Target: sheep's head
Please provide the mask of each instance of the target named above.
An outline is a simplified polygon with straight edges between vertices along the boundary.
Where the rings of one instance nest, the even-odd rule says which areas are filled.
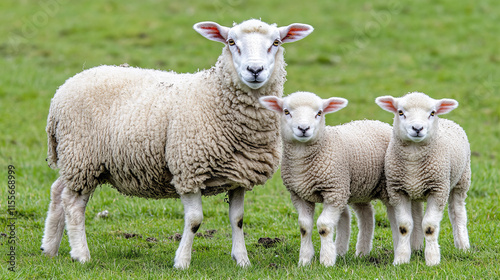
[[[325,119],[324,115],[330,113],[337,111],[347,106],[347,99],[334,97],[327,99],[322,99],[313,93],[307,92],[296,92],[284,98],[280,98],[273,96],[264,96],[259,99],[260,103],[268,109],[279,113],[282,117],[281,129],[284,140],[290,142],[296,141],[303,142],[311,142],[318,138],[324,129],[325,123]]]
[[[310,34],[314,30],[310,25],[297,23],[282,27],[277,27],[275,24],[271,25],[256,19],[252,19],[243,22],[230,28],[222,26],[214,22],[201,22],[194,25],[194,29],[203,36],[211,40],[221,42],[227,45],[232,55],[234,66],[242,82],[252,89],[257,89],[265,85],[273,73],[274,69],[276,54],[282,43],[294,42],[303,38]]]
[[[376,98],[376,103],[383,109],[395,114],[393,127],[395,135],[399,138],[405,141],[409,141],[418,143],[420,142],[424,143],[431,138],[437,129],[438,115],[448,113],[458,106],[458,102],[453,99],[447,99],[435,100],[424,94],[417,92],[413,92],[399,98],[395,98],[391,96],[384,96]]]

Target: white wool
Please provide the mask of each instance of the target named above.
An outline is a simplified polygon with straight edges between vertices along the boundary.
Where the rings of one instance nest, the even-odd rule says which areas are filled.
[[[65,216],[72,249],[71,257],[84,263],[90,259],[84,228],[84,213],[87,200],[98,185],[108,182],[122,194],[151,198],[181,198],[185,212],[185,226],[182,240],[176,255],[174,267],[183,269],[189,267],[193,237],[203,218],[200,196],[228,192],[230,197],[230,220],[233,231],[233,257],[240,266],[249,265],[242,228],[244,192],[264,183],[278,168],[281,152],[281,144],[278,128],[278,117],[263,108],[257,100],[262,95],[281,96],[286,74],[281,43],[299,40],[312,32],[312,27],[304,24],[293,24],[280,28],[257,20],[250,20],[230,28],[211,22],[202,22],[195,25],[195,30],[207,38],[224,43],[224,48],[214,67],[192,74],[186,74],[128,67],[101,66],[86,70],[67,80],[57,91],[51,103],[47,126],[48,144],[48,161],[51,166],[59,169],[60,177],[53,185],[42,249],[50,257],[57,253],[62,234]]]
[[[339,126],[325,126],[324,114],[338,110],[347,105],[347,100],[340,98],[332,98],[324,100],[310,92],[296,92],[282,99],[274,97],[264,97],[259,100],[268,108],[281,114],[281,127],[284,149],[281,170],[281,175],[286,188],[290,191],[292,200],[299,214],[299,222],[302,234],[302,241],[299,264],[309,264],[314,254],[314,250],[311,242],[312,218],[309,214],[314,207],[314,203],[324,203],[324,209],[318,220],[317,224],[321,237],[321,248],[320,262],[327,266],[334,264],[337,252],[344,255],[347,250],[350,225],[347,205],[351,203],[357,215],[360,227],[356,255],[367,255],[371,249],[374,226],[374,213],[370,201],[374,199],[381,199],[387,204],[387,195],[385,191],[384,162],[385,152],[390,140],[392,128],[387,124],[369,120],[355,121]],[[337,228],[336,246],[331,241],[334,228]]]
[[[422,93],[414,92],[399,98],[384,96],[376,99],[376,103],[384,109],[395,114],[394,121],[394,132],[388,148],[385,163],[387,182],[387,189],[391,204],[395,207],[396,215],[399,231],[399,241],[395,249],[395,264],[405,263],[410,261],[409,236],[413,229],[422,226],[421,230],[425,233],[426,244],[425,255],[427,265],[437,265],[440,261],[440,253],[437,239],[439,232],[439,225],[442,218],[445,205],[449,201],[449,210],[456,247],[463,249],[469,249],[469,243],[466,225],[465,197],[470,185],[471,172],[470,167],[470,148],[465,131],[457,124],[449,120],[439,118],[438,115],[448,113],[459,105],[454,99],[435,100]],[[408,204],[416,201],[427,201],[427,209],[421,225],[412,223],[412,214],[408,209]]]

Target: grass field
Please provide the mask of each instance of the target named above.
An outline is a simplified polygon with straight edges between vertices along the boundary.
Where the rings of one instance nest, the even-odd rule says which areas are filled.
[[[21,1],[5,0],[0,3],[0,177],[2,187],[0,191],[0,279],[135,279],[326,279],[333,278],[356,279],[431,279],[478,279],[499,278],[500,234],[499,184],[500,180],[500,74],[500,7],[495,0],[463,1],[442,0],[408,1],[298,1],[212,0],[178,1],[85,1],[73,2],[61,0]],[[442,260],[439,266],[426,267],[423,252],[413,254],[410,264],[394,267],[389,224],[381,202],[376,203],[376,229],[373,249],[369,257],[354,258],[356,228],[354,218],[349,253],[328,269],[319,265],[319,235],[314,235],[316,258],[310,267],[297,267],[300,240],[296,212],[278,173],[263,186],[258,186],[245,197],[245,222],[246,242],[252,267],[240,270],[231,259],[231,234],[224,195],[204,198],[204,221],[200,231],[203,235],[195,238],[191,267],[186,272],[172,269],[177,242],[175,234],[183,231],[183,209],[180,200],[149,200],[125,197],[106,186],[97,190],[87,208],[87,235],[92,261],[84,265],[70,261],[68,239],[64,236],[59,256],[51,259],[42,256],[39,250],[52,182],[57,178],[57,172],[47,167],[45,126],[50,100],[58,86],[74,74],[97,65],[126,63],[143,68],[172,69],[178,72],[192,72],[212,66],[221,52],[222,44],[206,40],[191,28],[195,22],[208,20],[215,21],[227,26],[250,18],[257,18],[282,25],[298,22],[311,24],[316,30],[304,40],[285,46],[288,73],[285,94],[300,90],[312,91],[324,97],[339,96],[349,99],[349,106],[341,111],[327,116],[327,124],[334,125],[357,119],[376,119],[392,123],[392,116],[374,104],[375,97],[388,94],[400,96],[410,91],[422,91],[435,98],[454,98],[460,102],[460,107],[445,117],[460,123],[468,134],[472,151],[472,184],[467,203],[471,252],[460,252],[453,245],[450,221],[445,213],[440,236]],[[17,212],[13,234],[7,226],[13,221],[8,213],[8,169],[15,166],[15,208]],[[267,248],[258,243],[260,237],[279,238],[281,242]],[[8,271],[10,255],[15,252],[15,272]],[[107,219],[96,218],[97,213],[104,210],[111,212]],[[15,249],[11,250],[9,240],[15,240]],[[318,204],[316,217],[322,208]]]

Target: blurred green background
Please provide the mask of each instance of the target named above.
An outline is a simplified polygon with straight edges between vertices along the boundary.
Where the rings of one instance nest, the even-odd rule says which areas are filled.
[[[73,2],[60,0],[22,1],[3,0],[0,4],[0,150],[1,179],[4,187],[0,193],[0,217],[2,225],[8,223],[7,202],[8,165],[16,167],[16,199],[17,221],[16,274],[7,270],[8,236],[1,236],[1,279],[45,278],[85,279],[102,278],[284,278],[472,278],[499,278],[499,268],[495,260],[499,253],[499,199],[500,103],[499,84],[500,8],[496,1],[381,1],[245,1],[241,0],[191,1],[89,1]],[[168,238],[182,231],[182,206],[179,200],[149,200],[123,197],[107,186],[98,190],[87,208],[87,233],[92,259],[89,264],[82,265],[70,262],[67,238],[63,238],[59,258],[45,259],[39,252],[51,184],[57,177],[57,172],[47,167],[45,125],[51,98],[58,87],[68,78],[85,69],[104,64],[128,64],[138,67],[190,72],[211,67],[221,52],[222,44],[206,40],[191,28],[196,22],[209,20],[228,26],[250,18],[258,18],[281,26],[300,21],[314,26],[315,31],[304,40],[284,45],[288,72],[285,94],[300,90],[314,92],[323,97],[337,96],[349,99],[349,106],[341,111],[327,116],[327,124],[334,125],[358,119],[378,119],[392,124],[392,115],[380,109],[374,102],[375,97],[383,95],[400,96],[412,91],[421,91],[435,98],[455,98],[461,105],[446,117],[464,126],[471,142],[473,179],[467,205],[472,251],[465,254],[454,248],[448,218],[443,219],[440,240],[443,261],[438,267],[426,268],[423,253],[415,253],[410,264],[398,267],[392,266],[392,243],[384,208],[376,202],[377,224],[373,251],[369,257],[355,259],[353,251],[357,231],[354,218],[350,250],[347,256],[338,259],[334,268],[322,268],[317,259],[311,267],[298,268],[299,233],[296,212],[277,173],[265,186],[256,187],[246,198],[245,232],[252,268],[245,270],[238,269],[230,258],[230,229],[223,195],[204,199],[205,220],[201,230],[217,229],[213,238],[196,237],[190,271],[179,272],[172,269],[173,259],[178,242]],[[258,244],[259,237],[277,237],[282,240],[275,247],[265,248]],[[111,213],[109,219],[96,219],[96,214],[106,208]],[[142,238],[126,239],[122,233],[140,233]],[[319,252],[319,238],[315,235],[316,258]],[[159,242],[147,242],[146,237],[155,237]]]

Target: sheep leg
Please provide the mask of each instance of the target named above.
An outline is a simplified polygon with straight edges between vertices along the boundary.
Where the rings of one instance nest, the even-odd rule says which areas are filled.
[[[414,227],[411,234],[411,246],[412,250],[422,250],[423,246],[424,237],[422,227],[421,228],[423,213],[423,207],[422,202],[412,201],[411,204],[411,208],[413,223]],[[387,205],[387,212],[388,216],[391,226],[392,231],[394,248],[397,248],[398,244],[399,229],[398,229],[395,217],[394,209],[391,205]]]
[[[232,230],[232,250],[231,254],[233,259],[236,261],[238,266],[245,267],[251,264],[248,257],[244,237],[243,226],[244,204],[245,189],[240,187],[232,190],[228,191],[229,201],[229,217]]]
[[[174,267],[178,269],[185,269],[189,267],[191,259],[191,252],[194,238],[195,234],[198,230],[203,220],[202,201],[201,196],[201,192],[192,193],[184,194],[180,196],[184,207],[184,228],[182,238],[179,246],[176,252],[176,255],[174,261]]]
[[[397,224],[394,207],[392,206],[388,203],[386,203],[387,215],[390,223],[393,241],[394,254],[396,249],[398,247],[399,231]]]
[[[453,189],[450,194],[448,204],[450,222],[451,222],[453,228],[453,232],[454,240],[455,247],[464,250],[468,250],[470,247],[468,234],[467,227],[467,216],[466,212],[465,203],[466,194],[463,190],[457,189]]]
[[[426,265],[431,266],[436,265],[440,263],[440,251],[438,241],[441,220],[442,220],[445,204],[440,202],[443,200],[436,194],[431,194],[427,200],[427,207],[422,223],[422,227],[424,231],[426,244],[425,247],[425,255]]]
[[[356,203],[351,205],[355,211],[357,218],[358,229],[359,229],[356,248],[356,256],[364,256],[369,254],[372,248],[372,242],[374,234],[374,228],[375,224],[374,217],[374,210],[372,204],[368,202],[369,203]]]
[[[335,245],[337,249],[337,255],[343,256],[347,253],[349,246],[349,241],[351,228],[350,224],[351,220],[349,208],[346,204],[346,206],[342,212],[336,229],[336,234]]]
[[[315,204],[304,200],[291,191],[290,193],[292,202],[298,213],[298,221],[300,229],[301,237],[301,244],[299,256],[299,266],[304,266],[310,264],[314,255],[314,248],[312,242],[312,232],[313,228],[314,216]]]
[[[62,178],[58,178],[51,186],[51,200],[47,216],[45,223],[45,228],[41,249],[45,255],[52,257],[57,255],[58,251],[61,241],[64,230],[65,223],[64,219],[65,219],[64,211],[61,198],[61,195],[66,185],[63,182]]]
[[[86,262],[90,260],[90,254],[86,240],[85,225],[85,210],[91,193],[81,194],[83,193],[74,191],[68,188],[64,188],[61,195],[65,216],[66,228],[69,241],[71,248],[70,254],[73,259],[82,263]]]
[[[412,232],[411,235],[411,248],[414,250],[420,250],[423,248],[423,244],[424,238],[422,227],[419,225],[422,225],[423,211],[423,202],[413,201],[411,203],[411,208],[414,227]]]
[[[336,247],[333,241],[334,229],[336,228],[340,218],[341,214],[345,207],[336,207],[329,203],[324,203],[324,208],[317,221],[317,226],[321,241],[320,259],[320,263],[326,266],[333,266],[336,261]]]
[[[396,218],[396,222],[398,233],[398,243],[395,249],[395,255],[393,264],[396,265],[410,262],[411,250],[410,239],[411,233],[413,229],[413,222],[411,214],[411,202],[409,198],[404,195],[400,195],[399,198],[400,203],[394,206],[395,214]]]

